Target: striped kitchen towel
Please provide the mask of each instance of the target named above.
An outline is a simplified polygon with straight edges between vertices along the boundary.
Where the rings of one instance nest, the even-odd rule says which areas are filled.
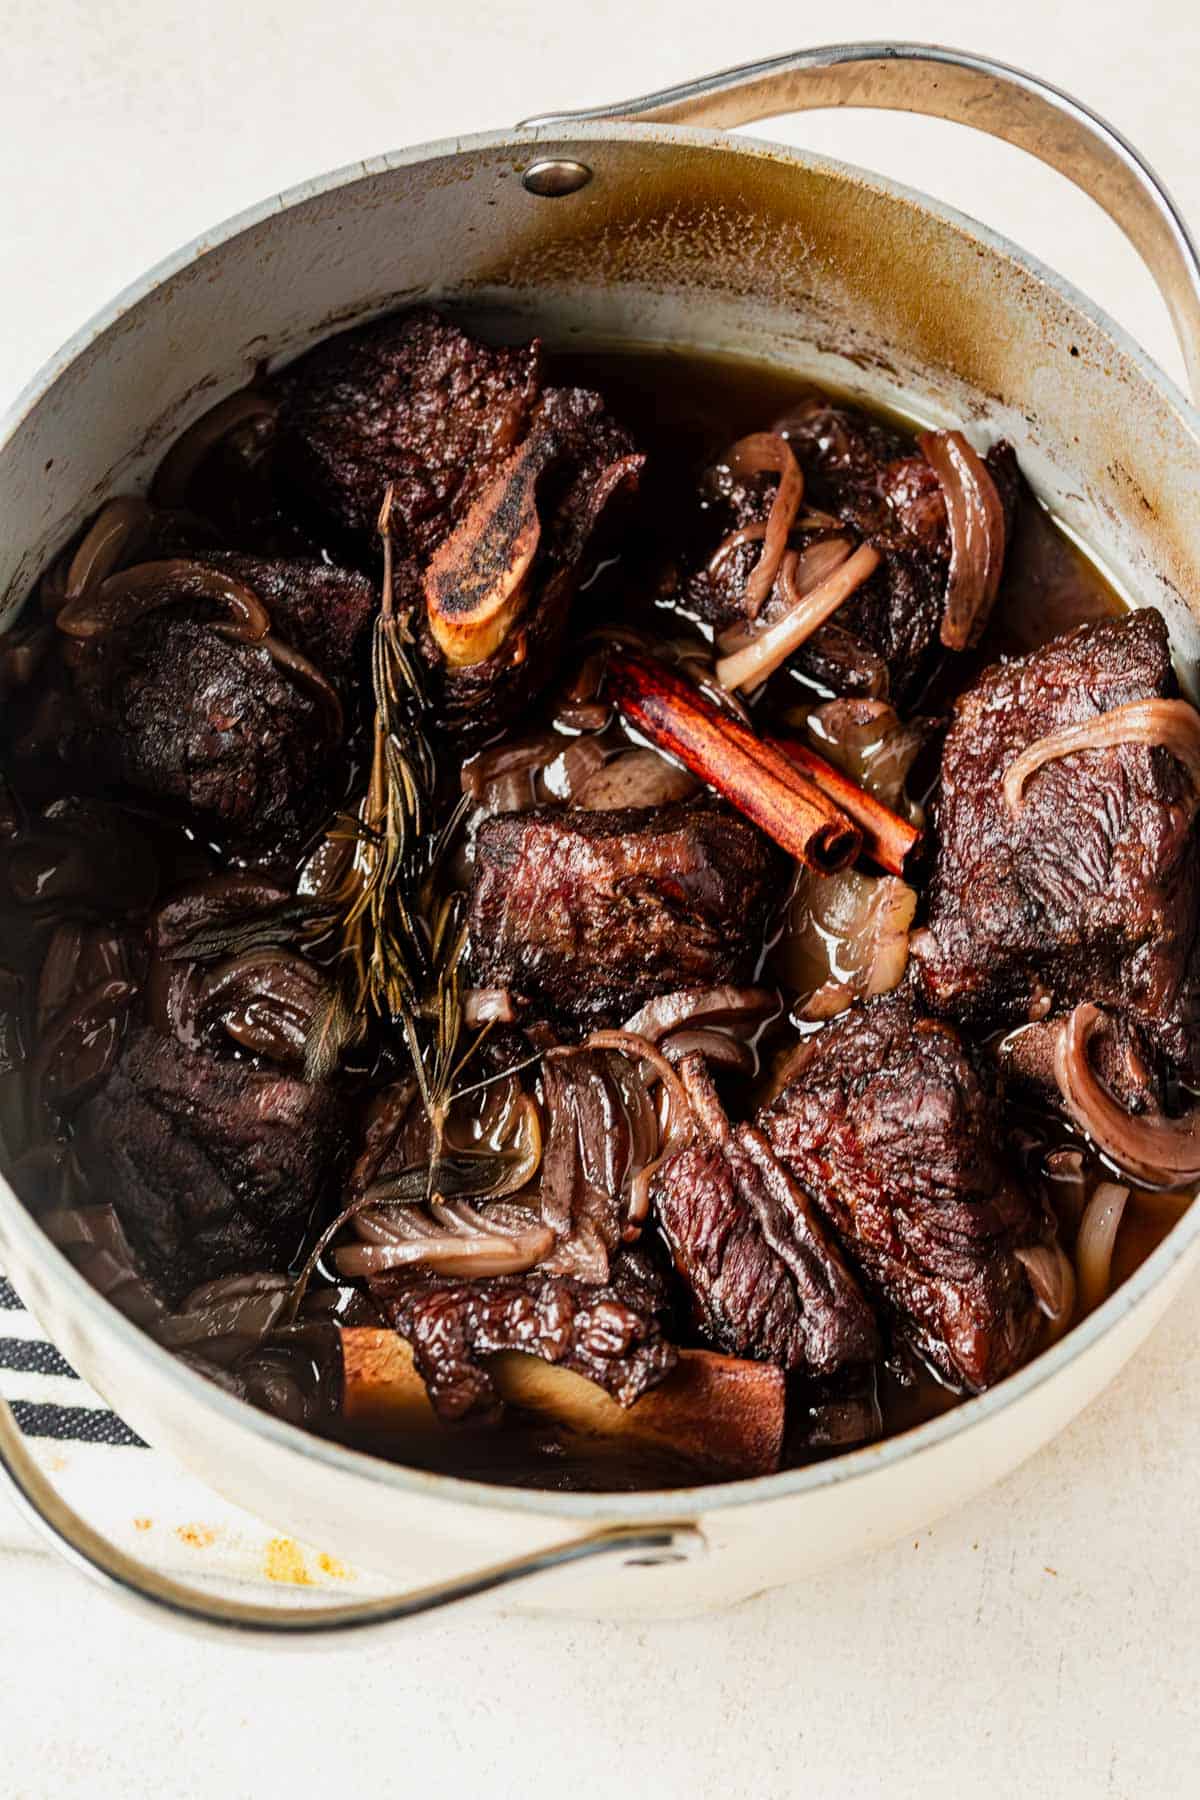
[[[286,1536],[222,1499],[163,1454],[148,1447],[73,1370],[44,1334],[9,1282],[0,1273],[0,1392],[10,1405],[38,1460],[72,1507],[120,1547],[159,1568],[221,1588],[249,1583],[287,1592],[288,1604],[308,1595],[315,1601],[334,1589],[345,1598],[348,1584],[363,1597],[387,1591],[388,1582],[357,1570],[343,1558]],[[0,1551],[38,1549],[41,1543],[16,1510],[0,1501]]]
[[[68,1443],[100,1444],[116,1447],[145,1449],[144,1441],[119,1419],[76,1375],[52,1344],[43,1338],[39,1328],[8,1281],[0,1275],[0,1392],[8,1401],[24,1433],[30,1437]]]

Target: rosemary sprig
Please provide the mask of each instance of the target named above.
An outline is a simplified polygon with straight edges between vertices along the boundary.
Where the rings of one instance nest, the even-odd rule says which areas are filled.
[[[459,969],[466,940],[462,894],[444,888],[445,864],[466,807],[465,798],[440,831],[432,830],[436,763],[424,726],[427,700],[408,611],[395,608],[392,524],[393,488],[388,484],[378,522],[384,561],[380,609],[373,629],[372,672],[375,712],[372,764],[366,790],[355,814],[340,816],[329,831],[330,840],[354,844],[346,872],[327,912],[313,925],[314,933],[336,929],[340,938],[333,995],[310,1035],[307,1058],[310,1079],[329,1075],[346,1045],[364,1035],[370,1015],[401,1030],[407,1044],[431,1129],[431,1164],[436,1163],[455,1076],[474,1049],[458,1054],[464,1026]]]

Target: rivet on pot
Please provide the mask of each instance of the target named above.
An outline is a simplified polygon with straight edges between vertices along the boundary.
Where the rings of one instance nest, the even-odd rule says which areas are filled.
[[[534,162],[522,174],[522,183],[527,192],[539,197],[552,198],[562,197],[577,192],[591,181],[594,172],[589,166],[575,160],[554,158]]]

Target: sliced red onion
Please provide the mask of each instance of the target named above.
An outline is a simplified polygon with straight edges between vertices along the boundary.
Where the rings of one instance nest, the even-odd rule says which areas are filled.
[[[137,989],[126,980],[112,979],[101,982],[78,997],[43,1035],[31,1068],[30,1088],[37,1102],[63,1110],[78,1104],[103,1082],[116,1060],[124,1032],[127,1010]]]
[[[926,736],[920,726],[904,722],[888,702],[873,698],[842,698],[819,706],[808,714],[805,726],[824,756],[887,806],[903,811],[907,776]]]
[[[1094,1005],[1084,1004],[1075,1008],[1061,1027],[1055,1051],[1055,1074],[1067,1111],[1106,1158],[1131,1179],[1151,1187],[1170,1188],[1200,1180],[1200,1105],[1177,1119],[1158,1114],[1130,1115],[1112,1099],[1092,1070],[1088,1042],[1105,1015]]]
[[[1056,1243],[1049,1245],[1041,1244],[1015,1250],[1014,1255],[1025,1269],[1038,1304],[1053,1327],[1065,1328],[1073,1314],[1076,1295],[1075,1271],[1061,1247]]]
[[[1080,1313],[1085,1316],[1102,1303],[1110,1291],[1112,1262],[1117,1235],[1129,1196],[1129,1188],[1115,1183],[1105,1182],[1098,1184],[1084,1212],[1076,1242],[1076,1264]]]
[[[330,985],[322,972],[296,952],[273,947],[245,951],[208,972],[195,990],[195,1024],[200,1035],[218,1027],[243,1048],[286,1066],[302,1068],[311,1031],[327,1000]]]
[[[145,537],[153,516],[147,504],[138,497],[122,496],[109,501],[98,514],[75,552],[67,571],[63,599],[75,602],[92,591],[117,568]]]
[[[1200,796],[1200,715],[1191,704],[1181,699],[1153,699],[1121,705],[1091,719],[1038,739],[1015,758],[1004,772],[1002,791],[1010,812],[1015,816],[1020,809],[1026,785],[1036,771],[1046,763],[1079,752],[1135,744],[1166,750],[1184,766],[1196,794]]]
[[[258,1346],[280,1322],[290,1296],[291,1284],[287,1275],[264,1272],[223,1277],[205,1283],[193,1291],[176,1311],[162,1319],[154,1333],[159,1342],[173,1351],[189,1350],[203,1355],[208,1362],[229,1363]]]
[[[753,1049],[748,1045],[717,1029],[685,1029],[664,1037],[661,1046],[664,1054],[672,1064],[677,1066],[686,1056],[701,1054],[710,1065],[722,1067],[732,1072],[748,1076],[755,1072],[756,1060]]]
[[[761,683],[826,622],[874,572],[881,560],[877,549],[865,543],[838,565],[814,590],[793,600],[787,612],[755,634],[745,647],[720,659],[716,665],[716,677],[722,687],[731,690]],[[794,565],[789,559],[796,553],[789,552],[781,579],[785,598],[791,600]]]
[[[429,1210],[395,1208],[387,1215],[370,1211],[355,1221],[360,1234],[374,1240],[350,1245],[336,1251],[333,1258],[340,1273],[349,1278],[376,1276],[398,1269],[420,1267],[442,1275],[475,1278],[522,1273],[538,1264],[554,1246],[555,1233],[526,1208],[491,1206],[481,1210],[463,1202],[432,1206]]]
[[[693,776],[669,762],[652,749],[633,748],[608,759],[587,778],[575,794],[575,803],[583,809],[605,811],[628,807],[663,806],[688,799],[697,791],[699,784]]]
[[[767,1018],[778,1010],[778,998],[774,990],[758,987],[745,988],[723,986],[714,988],[691,988],[656,997],[644,1004],[624,1025],[623,1032],[655,1043],[684,1028],[732,1032],[744,1039],[752,1037]]]
[[[958,651],[974,647],[984,630],[999,586],[1007,543],[1003,506],[990,471],[960,431],[926,431],[919,440],[920,449],[937,476],[945,500],[951,550],[949,578],[940,636],[945,647]]]
[[[59,629],[75,639],[92,640],[135,624],[148,613],[192,599],[210,600],[230,614],[229,622],[214,628],[234,641],[257,642],[268,636],[270,617],[255,593],[245,584],[224,573],[185,558],[143,563],[106,578],[98,587],[66,602],[56,616]]]
[[[723,460],[733,478],[776,471],[780,478],[764,531],[762,552],[747,584],[745,598],[747,615],[755,618],[772,590],[803,496],[803,476],[793,451],[785,439],[775,433],[762,432],[749,435],[732,445]]]
[[[169,956],[182,952],[185,956],[202,958],[214,954],[226,954],[254,946],[233,941],[240,933],[273,927],[276,917],[291,899],[290,891],[256,872],[228,871],[177,888],[157,907],[152,920],[152,940],[158,955]]]
[[[261,647],[268,652],[276,666],[289,674],[317,705],[325,717],[328,740],[334,744],[340,743],[344,734],[344,716],[341,700],[335,688],[319,668],[293,646],[269,633],[261,639]]]
[[[826,878],[803,878],[792,901],[785,930],[772,953],[772,966],[784,984],[801,996],[800,1016],[811,1021],[825,1020],[847,1009],[855,998],[866,998],[893,990],[900,982],[908,965],[910,929],[918,900],[915,890],[895,876],[871,877],[851,869]]]

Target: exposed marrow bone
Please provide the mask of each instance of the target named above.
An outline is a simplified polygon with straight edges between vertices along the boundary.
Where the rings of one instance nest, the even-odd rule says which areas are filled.
[[[726,1475],[748,1476],[772,1472],[778,1467],[783,1443],[785,1384],[781,1369],[700,1350],[683,1350],[672,1374],[626,1409],[602,1388],[573,1371],[512,1350],[487,1358],[487,1366],[501,1399],[536,1414],[578,1436],[670,1451]],[[444,1430],[414,1364],[410,1344],[394,1332],[369,1328],[342,1329],[343,1415],[348,1425],[364,1431],[436,1432]]]
[[[457,668],[482,662],[499,648],[526,605],[527,579],[542,537],[536,501],[538,481],[553,447],[546,435],[535,431],[480,494],[457,527],[435,553],[423,577],[429,626],[448,664]]]

